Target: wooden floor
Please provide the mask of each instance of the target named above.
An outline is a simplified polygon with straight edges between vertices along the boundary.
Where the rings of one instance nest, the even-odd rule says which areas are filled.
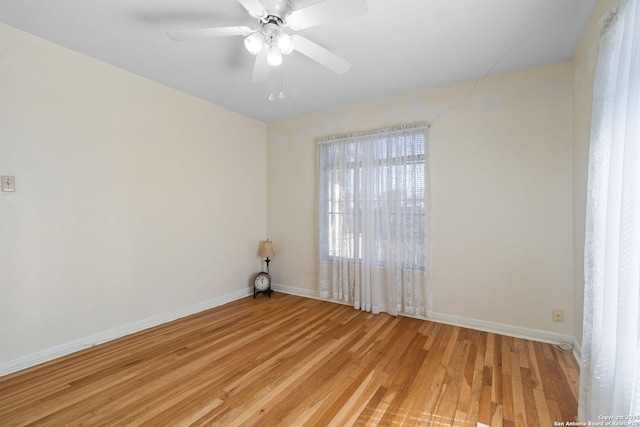
[[[393,425],[476,426],[477,422],[492,426],[553,426],[554,421],[576,420],[577,408],[578,367],[574,357],[550,345],[403,317],[375,316],[340,305],[277,293],[272,297],[247,298],[62,358],[45,364],[0,378],[0,426],[28,425],[47,426],[97,425],[130,426],[213,426],[309,426]]]

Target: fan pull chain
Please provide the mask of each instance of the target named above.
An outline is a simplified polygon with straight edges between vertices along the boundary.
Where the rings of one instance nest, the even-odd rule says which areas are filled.
[[[280,67],[280,78],[281,76],[280,83],[280,88],[279,99],[284,99],[285,95],[283,89],[283,67]]]
[[[285,98],[285,94],[283,88],[283,69],[284,68],[280,67],[280,91],[278,97],[281,100]],[[274,92],[272,91],[269,96],[268,99],[270,102],[274,102],[275,98]]]

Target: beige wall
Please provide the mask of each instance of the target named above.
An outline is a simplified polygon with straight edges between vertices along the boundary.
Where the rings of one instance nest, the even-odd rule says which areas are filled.
[[[584,214],[592,88],[597,52],[599,18],[617,1],[601,0],[572,62],[556,64],[483,79],[474,90],[472,82],[459,84],[265,125],[91,59],[0,24],[0,175],[16,175],[18,192],[0,195],[0,364],[147,319],[247,291],[249,276],[262,265],[255,252],[267,229],[277,248],[272,269],[275,282],[311,296],[316,290],[315,137],[422,120],[431,121],[430,142],[432,188],[433,276],[435,311],[449,315],[566,334],[580,338],[582,325]],[[566,323],[551,323],[550,308],[564,308]]]
[[[519,327],[572,335],[574,311],[572,257],[572,177],[571,173],[572,63],[565,62],[482,79],[473,90],[473,82],[453,85],[365,104],[267,124],[267,230],[278,251],[271,266],[275,282],[310,295],[316,291],[316,173],[314,137],[377,128],[395,124],[425,120],[432,123],[429,136],[430,166],[432,185],[432,236],[434,309],[440,313]],[[551,308],[564,308],[566,323],[554,323],[551,319]]]
[[[613,7],[618,4],[618,0],[600,0],[572,61],[573,67],[573,140],[572,148],[573,154],[573,221],[574,283],[575,312],[574,321],[576,338],[581,342],[583,319],[584,277],[584,243],[587,181],[590,126],[592,108],[593,88],[599,48],[599,22],[602,16]]]
[[[17,193],[0,193],[0,363],[61,346],[112,329],[228,295],[248,295],[250,276],[262,266],[256,250],[266,231],[266,125],[173,90],[0,24],[0,174],[16,176]]]

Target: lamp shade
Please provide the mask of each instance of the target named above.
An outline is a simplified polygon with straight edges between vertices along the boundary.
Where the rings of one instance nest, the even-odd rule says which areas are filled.
[[[282,64],[282,54],[280,50],[277,45],[273,44],[269,46],[267,56],[267,61],[269,65],[274,66],[278,66]]]
[[[259,255],[262,257],[272,257],[276,254],[274,254],[273,246],[272,242],[267,240],[267,241],[261,243],[260,251]]]
[[[280,51],[283,55],[287,55],[291,53],[294,49],[294,43],[291,37],[287,34],[281,31],[276,38],[276,43]]]
[[[246,48],[251,54],[256,55],[261,51],[264,45],[265,41],[264,36],[259,32],[254,32],[244,39],[244,43]]]

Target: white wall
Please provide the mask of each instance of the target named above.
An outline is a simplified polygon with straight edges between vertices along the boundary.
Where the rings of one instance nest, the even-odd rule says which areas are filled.
[[[189,96],[0,24],[0,174],[16,176],[17,193],[0,193],[0,365],[38,354],[121,327],[182,310],[227,295],[248,295],[250,275],[262,267],[257,253],[259,243],[266,235],[266,205],[265,124]]]
[[[582,339],[584,287],[584,256],[586,197],[591,114],[592,110],[593,89],[599,48],[599,21],[606,12],[619,3],[617,0],[600,0],[578,48],[572,60],[573,70],[573,142],[572,146],[573,160],[573,228],[574,278],[574,294],[576,311],[574,315],[575,335],[580,344]]]
[[[424,120],[432,122],[429,137],[432,188],[433,286],[435,311],[445,315],[573,336],[572,205],[571,143],[572,77],[571,63],[565,62],[493,77],[478,82],[469,99],[461,103],[473,90],[473,81],[355,106],[267,124],[268,188],[267,229],[278,251],[271,266],[275,282],[308,295],[316,293],[316,163],[314,137]],[[563,308],[567,322],[552,323],[551,308]],[[435,117],[450,108],[440,119]]]

